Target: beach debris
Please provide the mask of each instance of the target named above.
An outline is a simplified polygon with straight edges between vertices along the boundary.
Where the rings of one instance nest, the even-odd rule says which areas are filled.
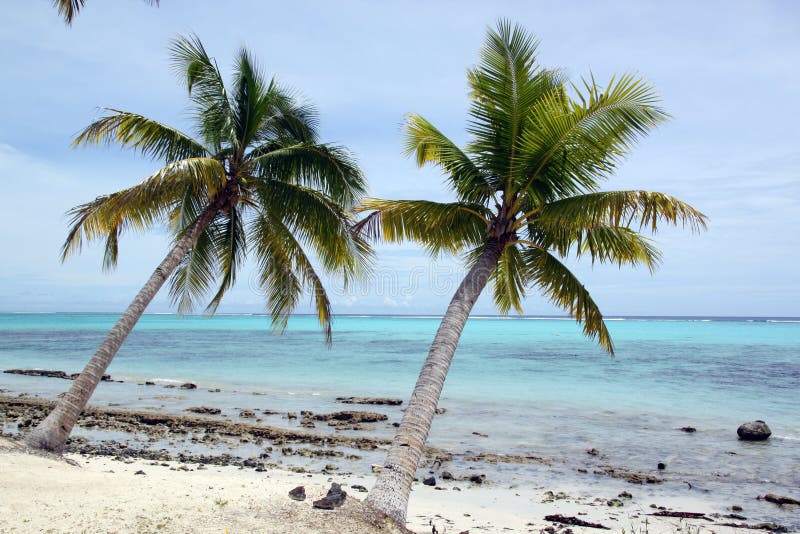
[[[186,409],[186,411],[199,414],[219,415],[222,411],[218,408],[202,406],[198,406],[196,407],[191,407]]]
[[[337,397],[336,401],[341,403],[348,404],[373,405],[389,405],[393,406],[400,405],[403,403],[402,399],[383,397]]]
[[[749,441],[760,441],[767,440],[770,436],[772,432],[768,425],[763,420],[757,420],[747,423],[745,423],[738,427],[737,432],[740,440]]]
[[[601,524],[583,520],[573,516],[566,516],[559,514],[552,514],[544,517],[545,521],[566,525],[593,528],[597,529],[610,530],[610,528]]]
[[[763,530],[775,533],[785,533],[789,532],[787,527],[770,522],[765,522],[754,524],[727,522],[729,523],[716,523],[716,525],[744,529],[759,530]]]
[[[193,383],[188,382],[180,385],[180,389],[189,390],[197,389],[197,385]]]
[[[427,478],[423,479],[422,483],[425,485],[430,486],[436,486],[436,481],[435,477],[432,476]]]
[[[355,485],[350,485],[351,488],[357,491],[362,492],[367,492],[368,490],[365,486],[357,484],[353,484]]]
[[[662,462],[659,462],[657,465],[657,469],[660,470],[665,470],[666,468],[666,464]]]
[[[243,410],[239,413],[239,417],[244,418],[255,418],[256,416],[255,412],[254,412],[250,410]]]
[[[607,506],[612,507],[623,507],[624,505],[623,501],[617,498],[613,498],[615,499],[611,499],[606,502]]]
[[[5,374],[14,374],[26,376],[34,376],[56,378],[74,380],[81,374],[79,373],[66,374],[66,372],[58,370],[23,369],[8,369],[3,371]],[[101,376],[101,381],[112,381],[111,376],[106,374]]]
[[[291,499],[298,501],[304,501],[306,498],[306,494],[304,486],[298,486],[291,490],[290,490],[288,494]]]
[[[759,500],[764,500],[776,504],[780,506],[789,505],[796,505],[800,506],[800,500],[794,499],[789,497],[772,494],[768,494],[756,497]]]
[[[321,509],[332,509],[340,507],[345,501],[347,494],[341,487],[339,483],[333,482],[325,497],[313,502],[313,507]]]
[[[676,511],[663,510],[648,515],[660,517],[668,517],[690,519],[701,519],[711,521],[706,515],[705,513],[693,512],[684,512]]]
[[[678,430],[680,430],[686,433],[694,433],[698,430],[694,427],[690,426],[684,426],[686,427],[682,427]]]

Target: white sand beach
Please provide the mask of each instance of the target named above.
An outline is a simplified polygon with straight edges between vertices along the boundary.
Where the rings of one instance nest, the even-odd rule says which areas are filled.
[[[305,474],[276,470],[261,473],[229,466],[203,466],[135,460],[117,461],[110,458],[66,455],[64,460],[27,454],[10,448],[11,442],[6,440],[0,459],[0,533],[136,532],[141,533],[169,532],[270,533],[298,532],[321,533],[392,532],[392,528],[372,526],[363,519],[364,509],[360,502],[365,494],[353,488],[354,484],[370,488],[372,477]],[[602,524],[615,532],[707,532],[725,533],[743,530],[718,526],[702,520],[683,520],[652,517],[646,503],[633,499],[621,508],[610,508],[604,503],[569,497],[543,503],[542,490],[493,487],[449,489],[441,491],[419,484],[414,487],[410,505],[408,529],[420,533],[601,532],[595,528],[565,527],[543,520],[546,515],[560,514]],[[332,511],[312,509],[312,501],[322,497],[332,481],[340,482],[349,495],[342,508]],[[684,510],[704,511],[704,502],[685,500],[669,503]],[[288,492],[299,484],[306,487],[307,497],[303,503],[289,499]],[[580,488],[558,488],[568,495],[579,495]]]

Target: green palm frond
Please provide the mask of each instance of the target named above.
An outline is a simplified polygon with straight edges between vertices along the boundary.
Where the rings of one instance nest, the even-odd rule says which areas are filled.
[[[532,241],[544,249],[556,251],[563,258],[574,252],[577,257],[588,256],[593,262],[618,264],[618,266],[629,265],[634,267],[642,265],[654,272],[661,263],[661,253],[651,240],[626,227],[598,224],[591,227],[577,229],[565,226],[550,228],[545,232],[533,225],[529,230]]]
[[[86,0],[53,0],[53,4],[57,9],[59,14],[63,17],[66,24],[71,25],[76,17],[85,5]],[[159,0],[143,0],[150,5],[159,5]]]
[[[318,317],[323,326],[327,344],[331,343],[331,313],[330,302],[320,279],[298,241],[294,239],[289,228],[276,218],[267,214],[260,214],[254,219],[251,229],[259,270],[259,284],[266,294],[268,307],[276,330],[281,331],[286,327],[291,312],[296,306],[305,286],[310,286]]]
[[[602,89],[593,80],[584,82],[583,92],[576,88],[578,100],[566,100],[558,91],[538,100],[531,110],[532,127],[525,132],[522,144],[525,181],[519,190],[522,195],[533,185],[532,195],[548,201],[570,195],[595,190],[600,182],[612,174],[621,159],[625,157],[638,139],[666,120],[668,116],[658,105],[659,99],[652,85],[630,73],[610,81],[608,88]]]
[[[185,134],[175,129],[137,114],[114,109],[106,108],[111,114],[98,119],[80,133],[73,141],[73,147],[90,145],[115,143],[122,147],[131,148],[150,158],[168,161],[190,158],[207,156],[208,152],[201,144]]]
[[[459,197],[467,201],[483,204],[493,196],[494,192],[491,186],[478,168],[462,150],[424,118],[416,114],[411,114],[406,117],[404,132],[404,154],[415,157],[417,165],[421,167],[429,163],[438,166],[443,170]]]
[[[170,288],[169,293],[172,304],[177,306],[179,315],[190,313],[197,307],[197,303],[205,298],[217,278],[218,268],[218,258],[214,246],[215,236],[219,231],[220,222],[216,219],[202,232],[193,246],[186,255],[169,280]]]
[[[107,243],[107,252],[104,261],[107,268],[114,267],[116,260],[116,238],[124,230],[143,231],[162,221],[170,209],[181,202],[187,193],[205,198],[212,196],[224,185],[225,173],[219,161],[208,158],[191,158],[178,161],[167,165],[135,186],[109,195],[102,196],[90,202],[77,206],[68,212],[71,228],[62,249],[62,260],[81,250],[83,242],[112,237]]]
[[[566,198],[544,205],[537,216],[538,223],[553,228],[566,225],[574,227],[589,227],[599,224],[606,224],[614,226],[634,226],[656,232],[659,222],[687,227],[696,232],[706,228],[706,216],[688,204],[662,192],[635,191],[613,191],[592,193]]]
[[[491,277],[491,281],[493,285],[493,297],[495,305],[502,314],[507,315],[512,308],[521,314],[523,313],[522,302],[526,293],[525,289],[526,283],[523,274],[525,270],[524,258],[517,247],[509,246],[504,249],[497,266]]]
[[[266,179],[273,178],[289,183],[316,189],[343,206],[353,205],[362,197],[366,190],[366,181],[351,153],[342,147],[316,143],[299,143],[286,146],[261,146],[256,148],[247,162],[247,167],[254,176]]]
[[[235,284],[237,271],[245,259],[247,252],[246,230],[239,209],[234,208],[222,214],[223,224],[220,225],[220,231],[215,233],[213,244],[218,261],[221,282],[218,290],[206,308],[207,313],[215,313],[225,293]]]
[[[357,212],[372,211],[376,212],[359,223],[359,228],[374,236],[380,234],[385,241],[392,242],[415,241],[424,246],[430,254],[437,255],[443,252],[456,253],[468,247],[474,247],[482,242],[486,234],[487,222],[484,214],[485,208],[479,204],[473,204],[464,202],[444,203],[420,200],[396,200],[366,199],[357,208]]]
[[[613,355],[614,349],[612,341],[601,312],[588,291],[572,272],[558,260],[548,252],[537,248],[525,248],[520,252],[526,268],[523,275],[527,283],[534,285],[557,306],[563,309],[583,325],[583,331],[589,338],[596,339],[603,348]]]

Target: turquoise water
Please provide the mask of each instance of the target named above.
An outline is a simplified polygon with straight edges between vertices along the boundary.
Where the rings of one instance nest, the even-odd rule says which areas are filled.
[[[534,453],[559,460],[548,476],[569,476],[581,464],[591,468],[585,450],[599,448],[611,464],[652,471],[659,460],[668,463],[674,489],[687,482],[718,494],[721,499],[750,499],[765,492],[794,493],[800,486],[800,319],[618,319],[607,322],[617,347],[613,359],[584,337],[572,320],[472,318],[466,327],[439,405],[449,410],[435,421],[430,443],[458,452]],[[334,346],[327,348],[314,317],[295,316],[284,334],[275,336],[265,316],[178,317],[170,315],[145,315],[114,360],[108,372],[126,384],[102,384],[92,402],[180,410],[189,405],[207,404],[229,409],[310,409],[316,412],[339,408],[333,398],[344,395],[408,397],[440,320],[430,317],[338,317],[334,323]],[[117,316],[102,314],[0,314],[0,368],[39,368],[79,372]],[[0,374],[0,388],[51,396],[69,386],[67,381]],[[757,418],[768,421],[774,436],[768,443],[750,444],[736,440],[737,425]],[[169,390],[135,385],[145,380],[195,382],[202,387],[176,397],[172,404],[154,400]],[[694,435],[676,429],[689,425],[699,428]],[[375,432],[388,437],[393,429],[388,425]],[[401,412],[387,408],[391,423]],[[221,395],[206,392],[211,386],[223,389]],[[525,479],[526,473],[516,467],[513,476]],[[475,437],[474,431],[489,434],[488,438]]]

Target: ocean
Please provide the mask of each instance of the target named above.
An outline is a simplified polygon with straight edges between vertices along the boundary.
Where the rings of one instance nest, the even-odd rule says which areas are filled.
[[[456,453],[534,454],[550,460],[547,466],[497,464],[493,476],[513,483],[542,485],[542,479],[603,481],[591,473],[599,460],[585,451],[596,448],[606,463],[665,476],[669,491],[704,491],[723,504],[749,503],[762,493],[797,494],[800,482],[800,320],[788,318],[611,318],[608,323],[617,351],[612,358],[581,334],[580,327],[571,319],[473,317],[466,326],[439,404],[448,411],[435,419],[429,443]],[[145,314],[107,371],[125,383],[101,383],[92,403],[180,411],[190,406],[212,405],[235,414],[240,409],[322,412],[345,408],[334,400],[340,396],[387,396],[408,398],[440,320],[436,317],[384,316],[340,316],[335,319],[333,347],[327,348],[314,316],[293,316],[285,332],[276,336],[267,317],[258,315],[178,316]],[[79,372],[114,321],[116,314],[0,314],[0,369],[33,368]],[[11,394],[25,393],[52,396],[70,386],[66,380],[0,374],[0,388]],[[768,442],[748,443],[737,440],[738,425],[756,419],[766,420],[774,434]],[[147,380],[161,385],[194,382],[199,388],[164,400],[165,389],[139,385]],[[393,428],[388,424],[373,433],[391,438]],[[278,416],[267,424],[288,425],[296,424]],[[396,420],[400,409],[379,407]],[[381,463],[381,451],[364,461]],[[698,429],[690,434],[679,430],[687,425]],[[660,461],[668,466],[662,473],[655,469]],[[655,499],[661,489],[647,487]],[[763,517],[775,512],[763,507]]]

